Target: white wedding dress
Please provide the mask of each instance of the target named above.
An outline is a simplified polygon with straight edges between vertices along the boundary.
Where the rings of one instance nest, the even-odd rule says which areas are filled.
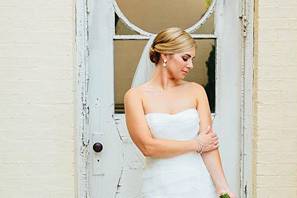
[[[142,198],[218,198],[214,186],[209,173],[200,154],[196,152],[189,153],[167,158],[161,158],[145,157],[145,166],[142,178],[143,183],[141,188]],[[176,140],[189,140],[195,137],[199,129],[199,116],[198,111],[194,108],[190,108],[174,114],[162,113],[154,112],[145,114],[145,117],[153,135],[157,138]]]

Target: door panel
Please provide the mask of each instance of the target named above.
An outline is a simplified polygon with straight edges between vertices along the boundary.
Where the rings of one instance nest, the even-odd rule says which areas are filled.
[[[160,27],[154,23],[146,24],[145,20],[133,19],[138,17],[127,14],[131,23],[135,22],[144,32],[126,29],[125,20],[117,18],[116,16],[123,17],[119,13],[115,15],[115,8],[112,0],[89,0],[88,5],[88,50],[89,54],[87,62],[88,88],[88,103],[89,109],[88,132],[91,141],[89,145],[89,168],[88,177],[90,197],[95,198],[109,198],[113,197],[128,198],[139,197],[141,182],[141,175],[144,164],[144,157],[133,143],[126,128],[123,105],[123,95],[130,86],[135,69],[143,46],[150,32],[156,32]],[[239,14],[239,1],[217,1],[215,13],[208,18],[205,23],[200,23],[198,30],[194,28],[192,32],[198,43],[196,54],[198,60],[195,64],[196,71],[192,71],[187,80],[195,81],[205,86],[210,86],[208,95],[212,105],[212,114],[214,127],[220,139],[220,151],[226,176],[231,188],[239,194],[240,188],[240,74],[240,26],[238,18]],[[95,152],[92,147],[96,143],[100,143],[104,146],[102,152]],[[182,24],[177,15],[176,22],[172,21],[168,25]],[[193,21],[185,22],[183,26],[192,25]],[[191,17],[201,19],[203,15]],[[172,0],[173,10],[177,7]],[[169,23],[163,23],[164,28]],[[198,3],[193,0],[187,2]],[[119,8],[125,5],[118,4]],[[203,10],[202,14],[207,11]],[[177,3],[181,1],[173,1]]]

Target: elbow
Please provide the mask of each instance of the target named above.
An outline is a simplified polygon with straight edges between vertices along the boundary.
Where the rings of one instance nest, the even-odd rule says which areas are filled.
[[[155,152],[154,153],[155,149],[154,149],[155,147],[152,142],[147,142],[149,143],[145,143],[143,146],[141,150],[143,155],[146,157],[153,157]]]
[[[151,156],[150,152],[146,149],[142,149],[142,154],[146,157],[151,157]]]
[[[143,155],[146,157],[153,157],[153,153],[151,149],[147,148],[146,148],[142,150]]]

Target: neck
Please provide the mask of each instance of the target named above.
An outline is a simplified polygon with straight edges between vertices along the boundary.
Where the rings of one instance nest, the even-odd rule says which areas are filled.
[[[176,87],[179,83],[180,85],[180,80],[179,80],[172,78],[170,74],[166,68],[162,68],[164,67],[161,65],[156,65],[156,69],[155,69],[151,79],[150,81],[152,85],[162,90],[167,90],[171,88]]]

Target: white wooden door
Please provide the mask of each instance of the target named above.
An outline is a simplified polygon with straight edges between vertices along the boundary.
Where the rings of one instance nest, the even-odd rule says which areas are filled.
[[[121,97],[127,89],[128,82],[134,72],[133,67],[122,68],[119,64],[125,63],[129,65],[132,58],[137,59],[141,52],[141,48],[145,43],[151,32],[157,31],[161,21],[157,24],[146,25],[145,19],[140,18],[138,22],[137,15],[123,10],[128,9],[129,1],[97,0],[89,0],[86,5],[87,13],[85,17],[87,21],[87,65],[86,94],[88,110],[87,130],[86,134],[89,138],[87,173],[85,173],[87,179],[88,197],[97,198],[133,198],[139,197],[141,182],[140,176],[143,168],[143,156],[132,142],[130,138],[125,124],[123,107],[121,103]],[[210,43],[215,44],[214,63],[214,75],[215,89],[209,91],[213,98],[213,119],[214,127],[220,139],[220,151],[226,176],[231,188],[238,194],[240,193],[241,161],[240,113],[241,105],[240,101],[241,63],[241,33],[239,16],[241,11],[239,1],[234,0],[213,2],[204,0],[197,0],[200,6],[202,2],[209,2],[208,6],[203,15],[194,22],[188,22],[182,15],[189,11],[185,8],[177,10],[189,3],[195,3],[196,0],[180,1],[172,0],[166,6],[166,11],[180,14],[182,18],[173,19],[169,25],[173,26],[183,22],[187,31],[191,32],[198,44],[198,58],[206,55],[202,52],[208,52],[210,58]],[[205,61],[196,63],[205,66],[190,75],[191,80],[208,81],[201,73],[206,74]],[[136,10],[148,2],[142,2],[130,0],[130,4],[134,4],[133,10]],[[212,23],[215,30],[209,32],[204,26],[208,23]],[[129,52],[125,50],[132,42],[136,52]],[[95,152],[92,146],[96,143],[96,150],[103,146],[102,152]],[[143,17],[150,14],[147,10],[141,11]],[[127,24],[131,29],[122,30]],[[151,0],[156,4],[161,1]],[[122,36],[121,32],[129,33]],[[213,74],[208,74],[209,78]]]

